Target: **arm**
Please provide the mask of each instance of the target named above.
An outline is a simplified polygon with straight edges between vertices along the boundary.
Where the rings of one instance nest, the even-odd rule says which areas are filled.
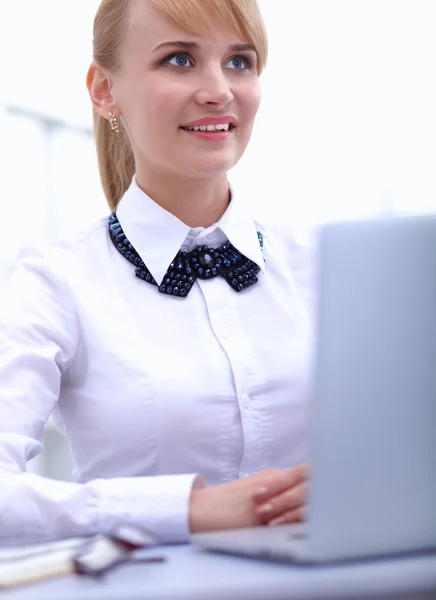
[[[27,255],[12,276],[0,300],[0,545],[13,545],[33,543],[69,537],[107,533],[121,523],[144,527],[163,541],[185,541],[188,537],[188,509],[191,489],[201,483],[195,475],[97,480],[82,484],[60,482],[26,473],[26,462],[43,450],[43,428],[58,398],[62,376],[73,359],[79,338],[74,306],[65,280],[51,269],[41,255],[34,252]]]
[[[23,545],[71,537],[90,536],[98,533],[109,534],[119,525],[127,524],[149,531],[162,543],[187,541],[189,534],[187,516],[192,487],[201,483],[189,475],[175,476],[103,479],[81,484],[55,481],[28,473],[1,473],[0,478],[0,546]]]

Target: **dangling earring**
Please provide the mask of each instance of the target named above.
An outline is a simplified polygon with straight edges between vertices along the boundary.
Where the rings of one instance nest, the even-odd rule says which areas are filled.
[[[109,118],[110,128],[112,132],[119,133],[120,129],[119,130],[119,125],[118,118],[113,113],[109,113]]]

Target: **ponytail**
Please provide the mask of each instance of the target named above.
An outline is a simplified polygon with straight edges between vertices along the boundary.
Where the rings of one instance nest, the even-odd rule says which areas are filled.
[[[121,122],[119,121],[120,129],[118,133],[111,131],[108,121],[97,113],[94,108],[94,131],[96,144],[98,163],[103,190],[110,208],[114,212],[123,195],[130,185],[132,179],[135,172],[135,163],[133,154],[130,143],[126,134],[123,130]]]
[[[119,119],[119,133],[111,131],[108,121],[97,113],[94,108],[94,131],[100,177],[104,193],[111,210],[115,210],[123,195],[130,185],[133,176],[135,172],[135,163],[133,153],[127,135],[122,126],[122,119]],[[119,48],[124,35],[129,14],[131,0],[102,0],[95,17],[94,24],[93,49],[93,58],[99,65],[111,71],[116,71],[118,64],[118,58]]]

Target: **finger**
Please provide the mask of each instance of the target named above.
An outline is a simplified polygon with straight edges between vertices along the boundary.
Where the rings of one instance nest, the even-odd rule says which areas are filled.
[[[254,492],[253,497],[256,504],[263,504],[269,499],[276,496],[290,488],[300,483],[306,479],[308,468],[306,464],[302,464],[285,470],[271,470],[271,472],[267,474],[267,479],[263,478],[262,485]],[[263,473],[264,477],[267,473]]]
[[[306,504],[307,500],[308,485],[307,482],[303,482],[270,499],[265,503],[257,507],[257,514],[267,522],[272,520],[300,507]]]
[[[268,522],[268,526],[272,526],[286,524],[290,524],[299,523],[307,520],[307,506],[302,506],[298,508],[288,512],[281,516]]]
[[[305,505],[307,500],[307,490],[304,483],[296,486],[290,490],[270,500],[257,508],[257,512],[258,516],[265,524],[283,515],[299,508]]]
[[[281,471],[275,471],[270,475],[269,480],[266,481],[254,492],[253,497],[254,502],[259,505],[264,504],[269,500],[289,489],[302,483],[307,480],[309,467],[307,463],[306,463]]]

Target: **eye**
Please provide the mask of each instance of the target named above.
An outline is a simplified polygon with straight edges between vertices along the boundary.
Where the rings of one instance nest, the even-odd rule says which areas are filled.
[[[192,64],[191,60],[188,55],[182,53],[178,53],[171,56],[166,59],[167,63],[177,67],[185,67],[192,66]]]
[[[232,58],[226,63],[226,68],[228,68],[238,70],[242,70],[249,69],[251,66],[251,62],[249,58],[244,56],[236,56]]]

